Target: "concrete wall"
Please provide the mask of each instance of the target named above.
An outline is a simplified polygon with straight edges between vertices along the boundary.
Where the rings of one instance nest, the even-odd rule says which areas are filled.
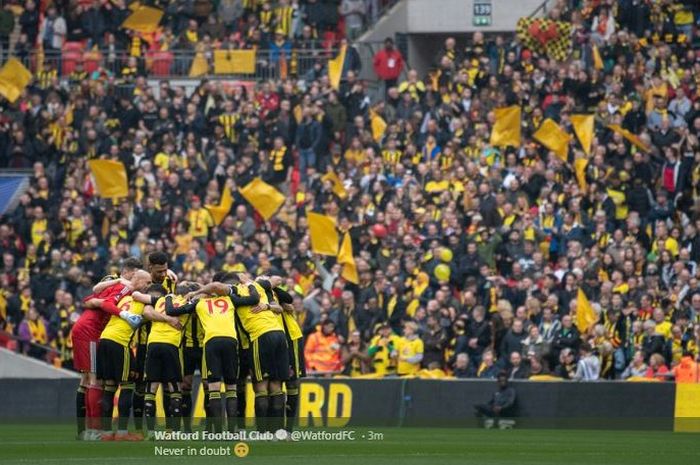
[[[53,379],[70,378],[76,379],[80,377],[74,372],[62,369],[56,368],[43,362],[27,357],[22,356],[8,350],[0,348],[0,379],[14,378],[31,379]]]
[[[465,32],[479,30],[486,32],[492,32],[513,31],[518,19],[523,16],[529,16],[539,7],[543,0],[492,0],[492,24],[488,26],[473,27],[473,8],[474,0],[405,0],[407,4],[407,33],[446,33]]]

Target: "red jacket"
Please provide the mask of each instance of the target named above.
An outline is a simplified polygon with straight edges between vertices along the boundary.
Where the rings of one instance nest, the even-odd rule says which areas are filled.
[[[396,49],[389,51],[383,48],[374,56],[373,63],[375,72],[379,78],[383,80],[398,79],[402,71],[404,63],[401,53]]]

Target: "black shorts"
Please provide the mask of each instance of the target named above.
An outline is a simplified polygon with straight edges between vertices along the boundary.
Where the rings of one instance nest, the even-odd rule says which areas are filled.
[[[238,367],[237,340],[231,337],[214,337],[206,342],[203,350],[204,354],[202,364],[202,377],[207,379],[209,383],[224,381],[227,384],[235,384],[238,372]]]
[[[131,367],[132,375],[136,381],[141,381],[145,379],[144,376],[146,365],[146,361],[148,346],[145,344],[139,344],[136,349],[136,354],[132,368]]]
[[[305,364],[303,348],[303,338],[299,338],[294,340],[287,339],[288,348],[289,370],[289,381],[294,381],[306,376]]]
[[[148,349],[145,364],[145,379],[149,382],[171,383],[180,382],[182,378],[179,351],[178,347],[171,344],[163,343],[153,343],[148,345]]]
[[[182,354],[182,358],[183,376],[190,376],[194,374],[195,370],[199,369],[202,373],[202,347],[181,347]]]
[[[237,379],[239,384],[244,384],[251,373],[251,369],[250,348],[245,349],[241,348],[239,351],[239,356],[238,375]]]
[[[251,362],[252,370],[251,377],[254,382],[260,382],[266,379],[278,381],[284,381],[288,379],[289,373],[289,366],[287,340],[284,331],[269,331],[251,342]]]
[[[97,353],[97,365],[96,370],[97,379],[105,381],[125,382],[129,380],[130,368],[133,362],[133,356],[129,348],[109,339],[100,339],[98,344]]]

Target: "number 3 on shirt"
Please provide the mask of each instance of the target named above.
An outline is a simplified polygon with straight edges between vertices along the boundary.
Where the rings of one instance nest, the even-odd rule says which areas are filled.
[[[226,313],[229,308],[228,302],[224,299],[221,298],[217,299],[207,300],[208,309],[209,315],[213,315],[215,311],[215,308],[222,314]]]

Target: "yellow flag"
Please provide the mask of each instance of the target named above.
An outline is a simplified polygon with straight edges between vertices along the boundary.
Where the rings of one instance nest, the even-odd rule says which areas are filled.
[[[189,76],[192,77],[197,77],[202,76],[207,74],[208,70],[208,64],[206,59],[203,53],[199,52],[196,53],[191,65]]]
[[[127,173],[123,163],[111,160],[89,160],[88,165],[94,177],[97,189],[98,195],[105,198],[120,198],[127,197],[128,191]]]
[[[597,70],[601,70],[604,68],[604,64],[599,51],[598,47],[595,45],[592,46],[592,51],[594,68]]]
[[[511,107],[498,108],[494,110],[495,114],[495,123],[490,136],[490,144],[494,146],[510,146],[519,147],[521,139],[521,108],[518,106],[509,106]]]
[[[259,178],[256,178],[238,191],[259,213],[267,222],[277,211],[284,202],[285,198],[283,194],[279,192],[276,188],[266,183]]]
[[[322,177],[322,181],[330,180],[333,185],[333,191],[339,198],[344,199],[347,197],[347,192],[343,184],[336,174],[332,171],[327,173]]]
[[[341,276],[345,279],[355,284],[359,284],[359,278],[354,258],[353,256],[352,243],[349,233],[345,232],[338,254],[338,263],[343,265]]]
[[[141,6],[136,9],[133,12],[122,24],[122,28],[144,33],[154,33],[158,28],[159,23],[163,15],[163,11],[156,8],[145,6]]]
[[[594,130],[594,115],[578,114],[571,116],[571,120],[574,131],[584,151],[588,155],[590,155]]]
[[[588,162],[587,158],[579,158],[574,161],[574,169],[576,177],[579,187],[583,190],[587,189],[587,185],[585,172]]]
[[[256,50],[216,50],[214,53],[214,74],[254,74],[256,62]]]
[[[547,118],[533,135],[533,137],[543,145],[554,152],[557,156],[565,162],[567,162],[568,149],[568,145],[572,137],[561,128],[556,122],[551,119]]]
[[[616,124],[607,125],[610,130],[621,135],[627,140],[637,147],[643,151],[647,152],[650,150],[639,138],[639,137],[627,130]]]
[[[581,288],[579,287],[576,302],[577,300],[576,319],[576,326],[583,335],[589,328],[598,322],[598,316],[592,307],[587,297]]]
[[[220,201],[218,205],[211,205],[209,204],[205,206],[209,211],[217,226],[221,224],[230,211],[233,201],[230,190],[230,189],[227,185],[223,191]]]
[[[32,79],[32,75],[30,71],[25,68],[21,62],[14,58],[10,58],[0,70],[0,92],[6,99],[12,103],[18,99],[22,92]]]
[[[380,142],[384,135],[386,130],[387,124],[381,116],[375,112],[371,110],[370,113],[370,120],[371,126],[372,136],[375,142]]]
[[[313,252],[323,255],[337,256],[338,252],[338,247],[339,239],[337,234],[335,221],[332,217],[316,213],[310,212],[307,215],[311,240],[311,247]]]
[[[340,84],[342,73],[343,65],[345,60],[346,50],[346,46],[342,45],[336,58],[332,59],[328,61],[328,75],[330,82],[333,89],[338,90]]]

